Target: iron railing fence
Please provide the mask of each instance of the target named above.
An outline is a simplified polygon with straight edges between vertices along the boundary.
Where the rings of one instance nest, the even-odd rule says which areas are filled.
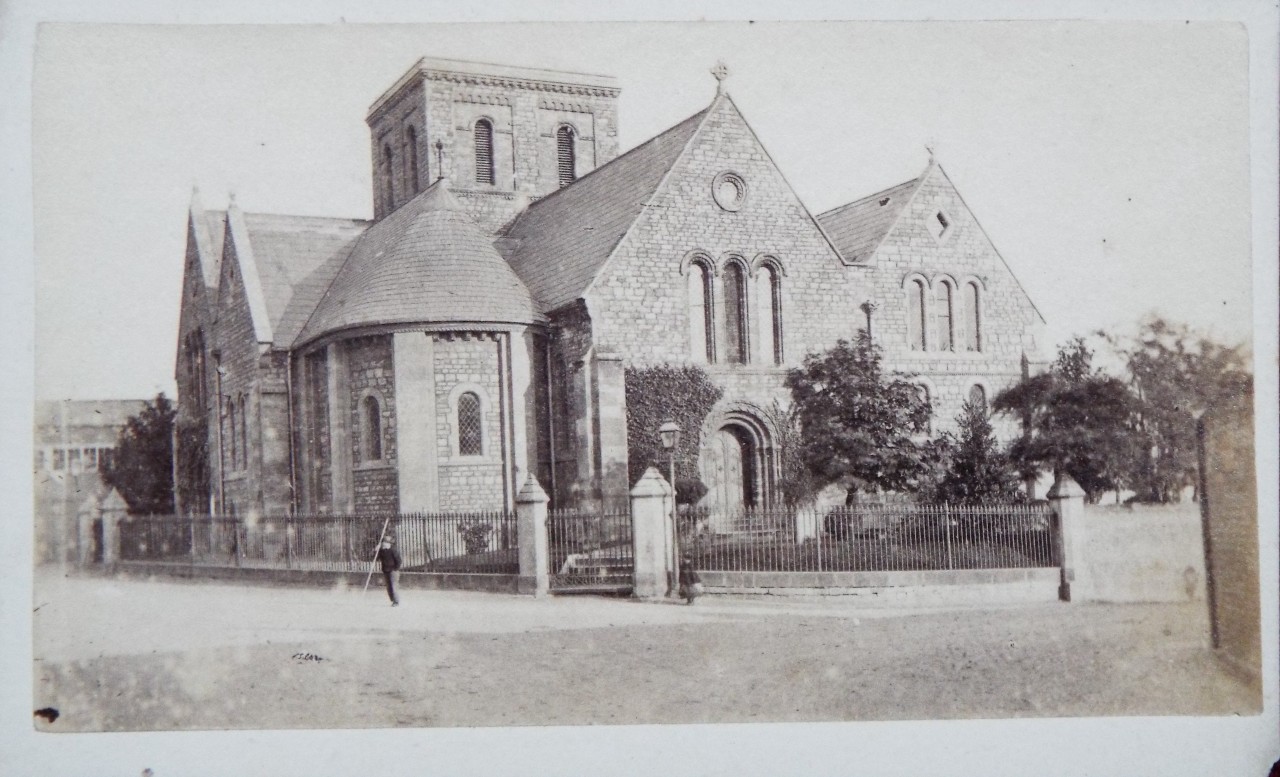
[[[224,516],[148,516],[131,518],[120,523],[121,557],[126,560],[180,560],[201,565],[329,571],[367,571],[384,531],[396,540],[405,572],[519,574],[517,524],[514,514],[499,512],[415,513],[388,515],[301,515],[248,518]]]
[[[632,583],[634,553],[631,515],[628,507],[593,510],[579,509],[561,509],[548,511],[547,519],[549,566],[549,583],[552,589],[587,588],[629,588]]]
[[[888,503],[855,505],[820,511],[779,506],[726,512],[694,509],[680,515],[680,551],[690,556],[695,567],[702,570],[779,571],[815,572],[828,571],[904,571],[1046,567],[1057,566],[1052,509],[1046,504],[949,505],[943,504]]]

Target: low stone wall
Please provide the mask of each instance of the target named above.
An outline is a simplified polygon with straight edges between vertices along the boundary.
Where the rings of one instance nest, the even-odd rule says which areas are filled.
[[[117,563],[106,569],[111,573],[130,578],[158,576],[183,579],[237,581],[286,586],[331,587],[342,585],[350,587],[363,587],[369,572],[341,572],[209,566],[177,563],[130,561]],[[404,589],[439,590],[466,590],[517,594],[517,575],[401,572],[398,585]],[[375,573],[370,583],[371,588],[382,588],[381,573]]]
[[[1205,570],[1202,526],[1198,506],[1195,502],[1169,505],[1123,507],[1111,506],[1090,506],[1086,508],[1082,524],[1081,555],[1072,589],[1072,598],[1077,601],[1128,602],[1173,602],[1205,599]]]
[[[1058,597],[1059,570],[1055,568],[1037,568],[923,571],[841,572],[765,572],[703,571],[699,574],[708,593],[822,596],[845,596],[869,602],[878,601],[907,606],[943,606],[955,604],[989,604],[1056,601]]]

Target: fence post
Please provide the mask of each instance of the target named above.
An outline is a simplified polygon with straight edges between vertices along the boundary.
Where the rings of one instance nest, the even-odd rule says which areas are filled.
[[[100,518],[102,511],[101,503],[99,497],[91,493],[77,511],[77,559],[81,567],[90,563],[95,559],[92,551],[94,544],[93,524],[95,520]]]
[[[549,552],[546,526],[548,497],[533,474],[529,473],[528,478],[516,497],[517,537],[519,568],[517,587],[518,593],[542,597],[547,595],[549,588],[548,572],[549,562]]]
[[[113,488],[102,502],[101,513],[103,532],[102,564],[114,564],[120,556],[118,523],[127,516],[127,504],[117,490]]]
[[[952,542],[951,517],[948,503],[944,503],[943,508],[943,522],[945,529],[945,542],[947,561],[947,570],[954,569]]]
[[[1076,579],[1076,572],[1081,561],[1080,546],[1083,540],[1084,498],[1086,493],[1068,474],[1059,474],[1047,495],[1057,519],[1056,539],[1059,550],[1059,562],[1061,566],[1059,593],[1060,601],[1072,602],[1072,586]]]
[[[669,517],[667,513],[667,496],[669,488],[665,480],[656,468],[650,466],[630,491],[633,538],[633,596],[644,599],[660,599],[665,595],[671,570],[668,546]]]

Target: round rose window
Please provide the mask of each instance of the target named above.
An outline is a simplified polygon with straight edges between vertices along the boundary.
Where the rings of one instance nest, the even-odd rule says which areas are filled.
[[[745,182],[739,175],[731,172],[721,172],[713,181],[712,191],[714,199],[721,208],[728,211],[736,211],[740,209],[746,197],[747,189]]]

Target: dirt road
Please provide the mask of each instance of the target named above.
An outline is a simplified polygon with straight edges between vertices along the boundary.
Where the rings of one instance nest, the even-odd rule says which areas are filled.
[[[44,730],[63,731],[250,728],[449,726],[855,720],[1096,715],[1228,714],[1257,708],[1247,691],[1219,669],[1205,644],[1203,605],[1041,605],[929,612],[859,607],[828,601],[703,600],[693,607],[589,598],[531,599],[491,594],[408,591],[403,607],[389,608],[382,592],[329,591],[153,581],[44,578],[37,579],[35,708],[54,707],[62,714]]]

